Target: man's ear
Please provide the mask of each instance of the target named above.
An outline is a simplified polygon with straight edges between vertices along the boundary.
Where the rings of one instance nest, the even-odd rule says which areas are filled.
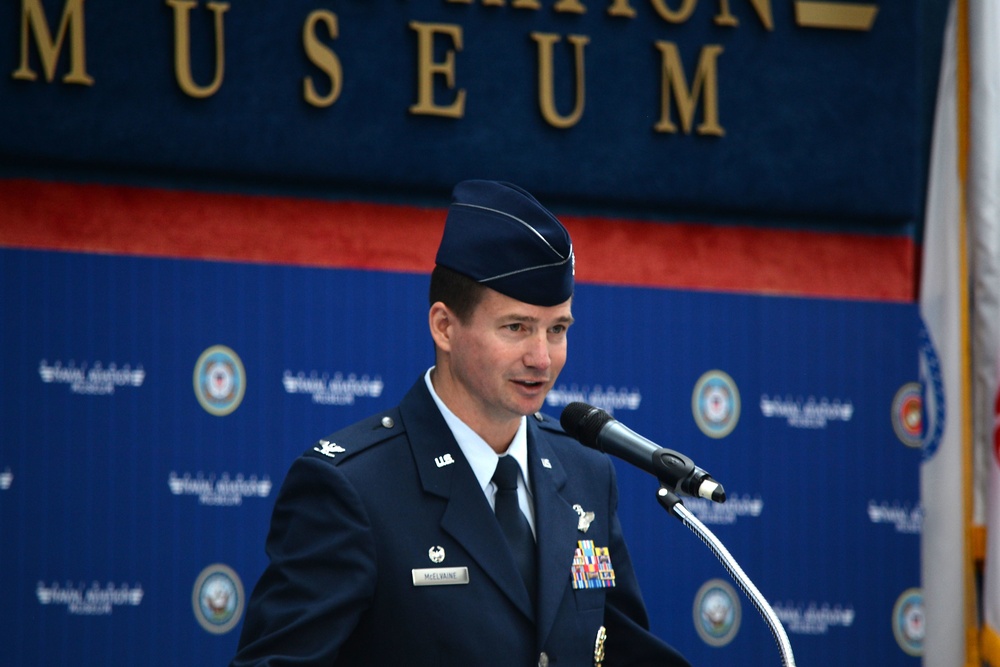
[[[444,303],[439,301],[431,305],[428,316],[430,332],[432,338],[437,348],[446,352],[450,352],[452,341],[453,329],[457,322],[456,316]]]

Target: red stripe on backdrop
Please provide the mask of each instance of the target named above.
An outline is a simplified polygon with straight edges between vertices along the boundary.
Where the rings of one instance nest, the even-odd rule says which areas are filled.
[[[415,272],[430,271],[446,213],[443,209],[381,204],[211,193],[106,185],[58,183],[29,180],[0,180],[0,246],[38,249]],[[577,257],[577,277],[581,282],[751,293],[910,302],[914,299],[915,248],[909,238],[690,224],[668,224],[566,215],[562,219],[573,236]]]

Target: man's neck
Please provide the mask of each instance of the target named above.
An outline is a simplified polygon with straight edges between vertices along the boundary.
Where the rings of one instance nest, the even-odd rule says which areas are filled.
[[[506,452],[520,426],[522,418],[517,416],[505,420],[497,419],[492,419],[482,410],[477,410],[471,402],[461,399],[461,395],[454,390],[454,385],[436,366],[431,372],[431,382],[438,397],[451,412],[478,435],[498,454]]]

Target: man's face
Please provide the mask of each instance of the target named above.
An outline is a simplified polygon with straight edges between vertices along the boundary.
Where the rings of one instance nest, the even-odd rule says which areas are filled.
[[[459,403],[452,409],[464,419],[504,422],[539,411],[565,363],[567,352],[567,331],[573,320],[571,313],[571,299],[559,305],[548,307],[530,305],[489,289],[467,322],[453,322],[450,340],[450,367]]]

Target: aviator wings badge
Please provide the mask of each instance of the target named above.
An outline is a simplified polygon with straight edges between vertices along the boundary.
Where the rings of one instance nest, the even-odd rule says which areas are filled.
[[[585,512],[581,505],[574,503],[573,508],[579,516],[578,529],[581,532],[587,532],[591,523],[595,518],[594,512]]]

